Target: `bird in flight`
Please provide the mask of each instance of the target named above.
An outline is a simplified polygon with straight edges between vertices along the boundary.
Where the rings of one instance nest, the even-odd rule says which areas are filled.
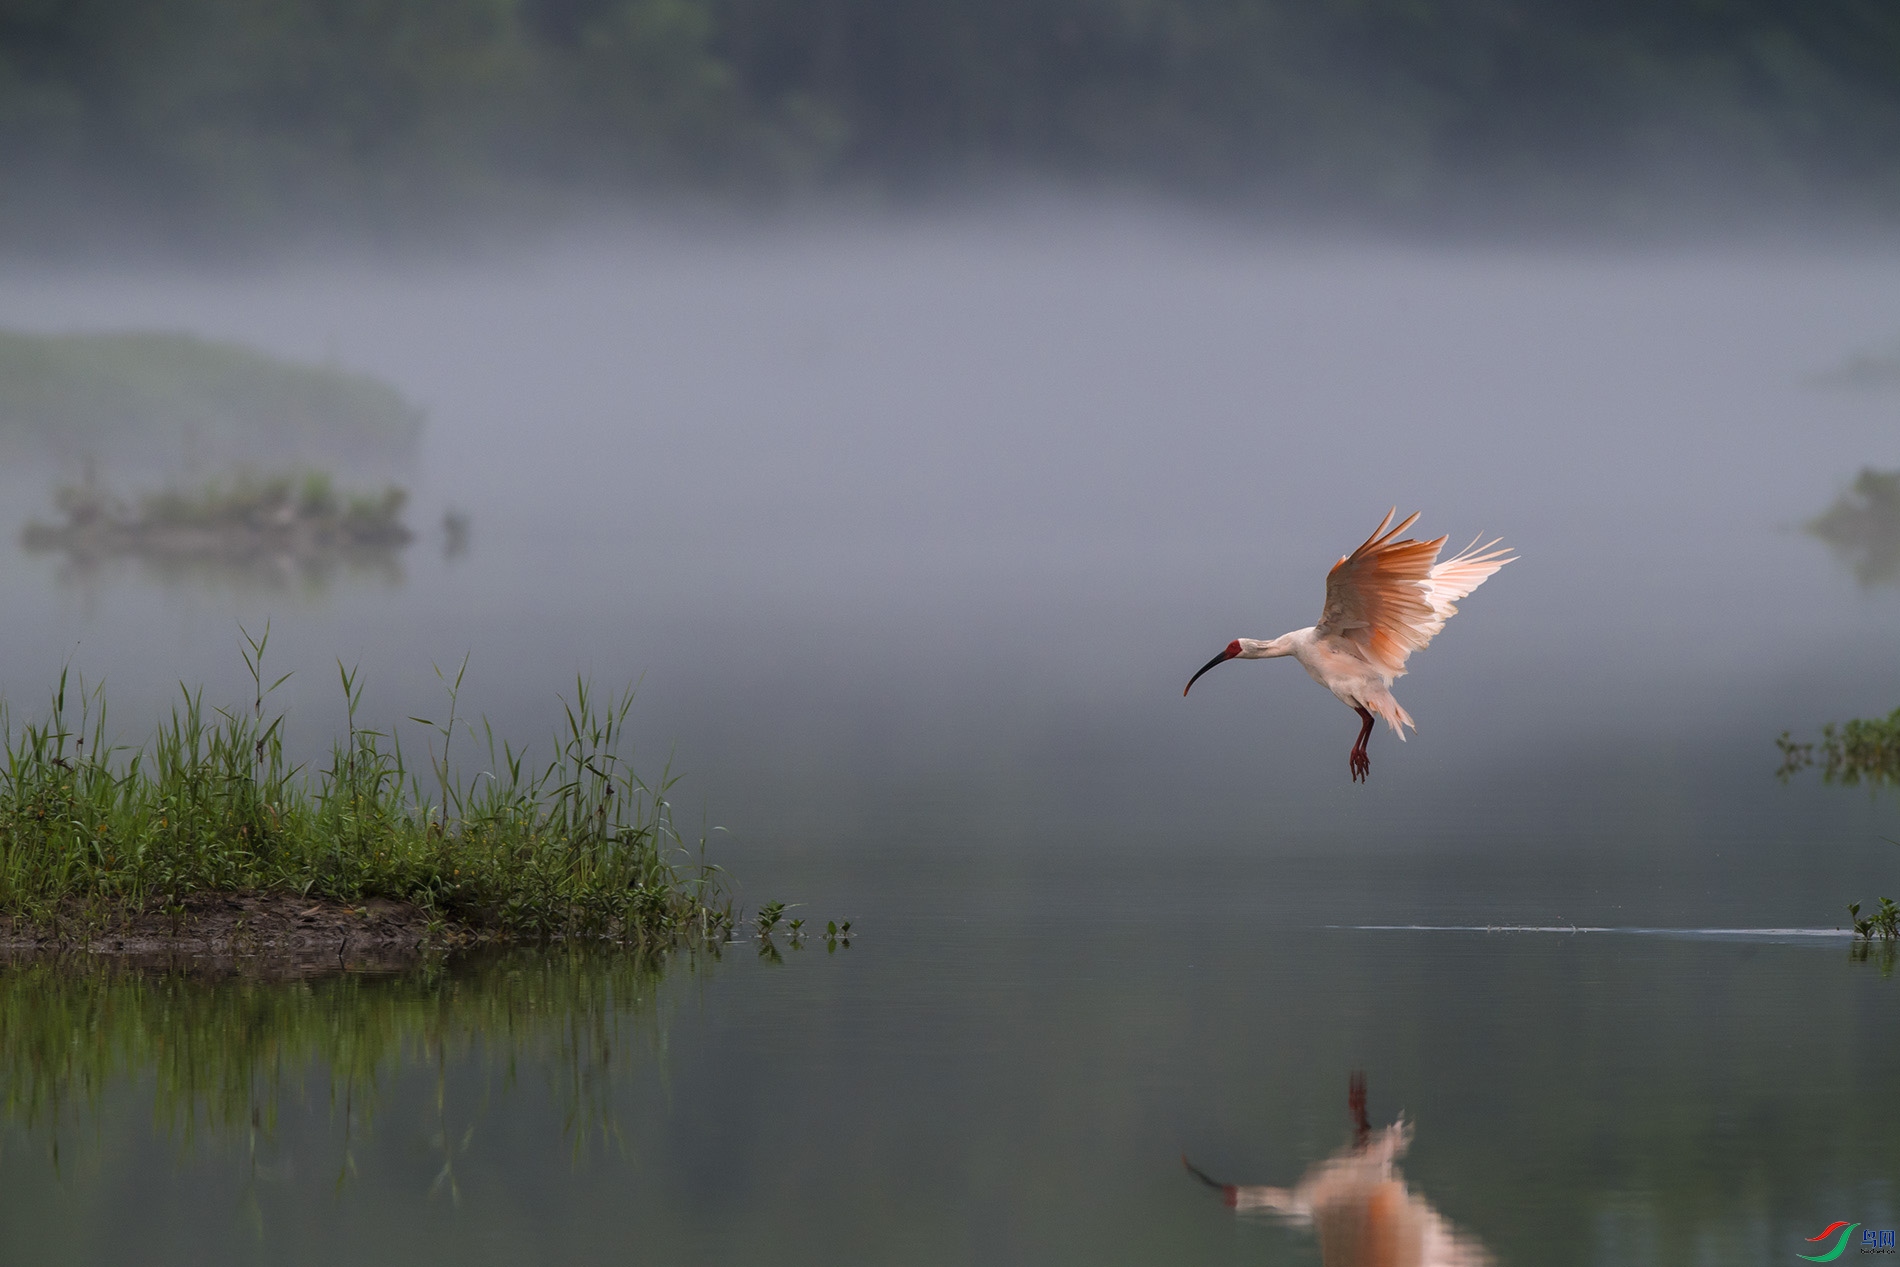
[[[1199,670],[1184,689],[1184,696],[1199,677],[1226,660],[1294,656],[1311,677],[1359,715],[1361,728],[1348,760],[1352,779],[1363,782],[1369,775],[1368,741],[1376,716],[1384,718],[1403,741],[1406,727],[1416,724],[1391,693],[1391,683],[1405,672],[1408,655],[1426,646],[1457,610],[1456,604],[1515,556],[1497,540],[1473,545],[1441,563],[1436,559],[1447,537],[1424,542],[1400,537],[1420,516],[1415,512],[1393,527],[1395,507],[1366,541],[1335,564],[1328,575],[1324,607],[1318,624],[1266,641],[1238,638]]]

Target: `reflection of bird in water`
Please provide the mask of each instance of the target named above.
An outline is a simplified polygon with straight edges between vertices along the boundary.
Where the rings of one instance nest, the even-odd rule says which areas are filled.
[[[1370,771],[1366,745],[1377,713],[1404,739],[1404,726],[1415,724],[1389,691],[1393,680],[1404,674],[1408,654],[1425,647],[1457,610],[1456,604],[1513,557],[1496,539],[1483,546],[1473,545],[1444,563],[1435,562],[1446,537],[1430,541],[1394,540],[1420,517],[1415,513],[1388,531],[1395,509],[1364,543],[1330,570],[1320,623],[1266,641],[1238,638],[1192,677],[1183,695],[1203,673],[1230,659],[1294,656],[1312,677],[1358,714],[1363,724],[1348,761],[1353,781],[1363,781]]]
[[[1315,1166],[1293,1188],[1221,1184],[1182,1159],[1189,1172],[1223,1193],[1226,1203],[1238,1211],[1269,1213],[1315,1230],[1324,1267],[1486,1267],[1494,1261],[1481,1244],[1454,1229],[1424,1198],[1411,1192],[1396,1171],[1396,1162],[1411,1140],[1411,1126],[1402,1119],[1383,1130],[1372,1131],[1366,1117],[1364,1079],[1354,1074],[1349,1101],[1356,1127],[1354,1144]]]

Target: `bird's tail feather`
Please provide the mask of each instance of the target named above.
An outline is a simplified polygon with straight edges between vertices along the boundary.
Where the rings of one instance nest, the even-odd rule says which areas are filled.
[[[1402,741],[1406,738],[1406,727],[1417,728],[1414,720],[1404,708],[1390,694],[1382,697],[1366,701],[1366,707],[1385,720]]]

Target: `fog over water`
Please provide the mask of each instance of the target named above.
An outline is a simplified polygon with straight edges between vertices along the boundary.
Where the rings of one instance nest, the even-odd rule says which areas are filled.
[[[1900,251],[1877,246],[1461,247],[1271,234],[1201,217],[1105,204],[743,227],[636,224],[457,255],[303,257],[262,267],[108,263],[0,269],[0,329],[176,329],[379,376],[429,412],[408,485],[416,540],[390,565],[290,580],[28,552],[17,534],[79,470],[13,459],[0,473],[0,686],[15,723],[39,713],[63,665],[105,681],[117,740],[145,740],[184,682],[227,709],[250,704],[239,629],[264,630],[292,750],[321,769],[345,719],[337,661],[364,673],[363,724],[398,729],[417,767],[464,654],[461,712],[542,753],[578,675],[607,692],[637,681],[637,764],[651,776],[672,753],[680,821],[727,870],[745,936],[761,903],[855,932],[644,958],[571,942],[296,982],[36,960],[0,976],[0,1259],[37,1262],[1362,1262],[1326,1233],[1394,1199],[1500,1264],[1784,1263],[1833,1219],[1895,1225],[1893,956],[1815,932],[1894,888],[1894,800],[1775,776],[1775,738],[1900,703],[1900,588],[1866,585],[1805,526],[1866,468],[1900,468],[1900,393],[1880,383],[1900,341]],[[1418,734],[1374,733],[1369,784],[1347,779],[1356,719],[1291,663],[1232,663],[1180,689],[1233,636],[1272,637],[1318,618],[1327,568],[1395,506],[1458,547],[1482,531],[1518,549],[1396,684]],[[1234,1211],[1180,1166],[1184,1155],[1220,1182],[1335,1190],[1305,1223]],[[222,474],[218,455],[184,446],[167,460],[98,452],[100,477],[124,491]],[[1383,1130],[1402,1119],[1416,1130],[1398,1172],[1354,1143]],[[488,759],[466,731],[452,760],[471,777]],[[447,510],[468,517],[467,549],[449,548]]]
[[[32,329],[179,328],[380,375],[429,408],[413,521],[431,530],[447,506],[470,514],[471,551],[443,560],[431,538],[406,554],[401,581],[344,578],[317,593],[158,583],[142,574],[63,580],[57,562],[0,552],[0,690],[17,711],[37,707],[63,663],[107,680],[120,738],[143,738],[178,680],[239,700],[238,626],[269,626],[296,744],[317,753],[343,723],[335,660],[363,666],[371,723],[440,712],[436,666],[471,659],[462,705],[510,737],[542,740],[577,672],[604,689],[639,681],[638,727],[651,765],[673,748],[686,817],[728,829],[717,847],[749,891],[874,898],[950,885],[960,856],[1066,868],[1087,855],[1097,881],[1191,857],[1249,866],[1334,851],[1399,858],[1389,877],[1475,855],[1544,859],[1542,878],[1478,867],[1469,888],[1530,915],[1550,877],[1607,910],[1646,892],[1654,918],[1833,923],[1841,902],[1891,869],[1878,838],[1888,814],[1856,794],[1774,783],[1774,734],[1892,706],[1900,592],[1864,589],[1801,528],[1865,465],[1900,466],[1900,396],[1823,390],[1810,377],[1900,335],[1900,253],[1878,248],[1444,248],[1268,236],[1182,215],[1103,210],[951,215],[746,230],[628,228],[450,261],[339,259],[246,270],[14,268],[0,278],[0,324]],[[1396,505],[1430,535],[1501,535],[1522,557],[1478,592],[1396,688],[1420,729],[1406,745],[1377,731],[1367,787],[1346,780],[1355,719],[1290,663],[1224,665],[1181,698],[1189,674],[1235,635],[1269,637],[1317,619],[1326,568]],[[55,471],[8,472],[8,531],[48,506]],[[880,889],[876,859],[896,854],[924,870]]]
[[[0,1264],[1268,1264],[1334,1267],[1765,1267],[1892,1244],[1900,1214],[1898,940],[1900,800],[1778,773],[1777,740],[1900,705],[1900,7],[1875,0],[1658,5],[1160,0],[170,0],[0,8],[0,723],[18,737],[69,670],[107,699],[109,743],[146,744],[189,692],[230,713],[254,706],[245,639],[263,636],[287,756],[321,780],[351,719],[339,673],[363,684],[354,724],[397,739],[425,804],[496,769],[484,731],[542,770],[580,682],[601,696],[634,687],[632,758],[718,873],[681,868],[702,938],[465,943],[452,926],[669,928],[638,833],[614,832],[606,801],[562,801],[561,823],[380,836],[364,767],[309,826],[239,779],[214,847],[189,791],[232,767],[174,769],[166,801],[98,823],[71,807],[65,748],[30,785],[0,767],[2,933],[39,939],[0,959]],[[1453,549],[1494,536],[1515,550],[1395,686],[1417,734],[1373,733],[1369,783],[1348,778],[1358,719],[1291,662],[1225,664],[1181,689],[1224,646],[1313,625],[1329,568],[1392,509]],[[175,945],[145,956],[111,904],[132,892]],[[294,873],[246,863],[295,831]],[[255,875],[302,894],[201,892]],[[42,885],[9,832],[44,838]]]

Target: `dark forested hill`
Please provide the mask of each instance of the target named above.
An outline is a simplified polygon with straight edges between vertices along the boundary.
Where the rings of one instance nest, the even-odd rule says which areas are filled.
[[[209,230],[335,219],[367,224],[569,190],[635,194],[683,190],[746,198],[838,185],[924,191],[1028,174],[1403,218],[1487,204],[1587,220],[1704,197],[1885,216],[1900,205],[1900,4],[1882,0],[184,0],[0,0],[0,216],[15,229],[103,217]]]

